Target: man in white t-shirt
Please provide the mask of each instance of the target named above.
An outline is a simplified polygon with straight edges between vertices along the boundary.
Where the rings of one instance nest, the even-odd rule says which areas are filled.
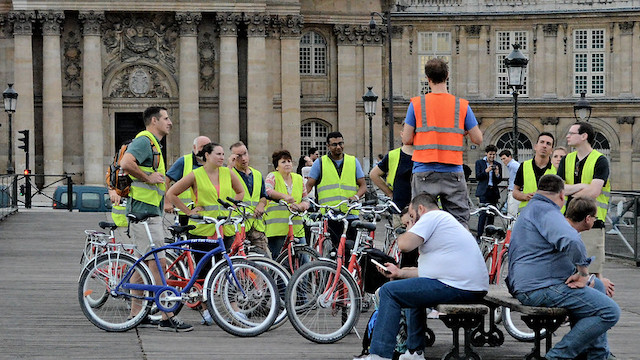
[[[407,351],[399,359],[424,359],[425,333],[426,320],[425,308],[435,308],[438,304],[449,303],[474,303],[483,298],[488,290],[488,275],[485,263],[475,240],[471,233],[450,214],[438,209],[436,198],[428,194],[424,193],[413,198],[409,206],[409,212],[415,224],[398,238],[398,244],[401,251],[405,252],[419,248],[418,268],[399,268],[389,262],[385,264],[387,277],[402,280],[391,281],[382,286],[379,291],[380,302],[378,315],[373,332],[368,360],[391,359],[395,347],[401,309],[407,308]]]

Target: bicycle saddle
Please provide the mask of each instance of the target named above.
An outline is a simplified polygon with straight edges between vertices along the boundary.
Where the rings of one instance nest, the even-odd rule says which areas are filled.
[[[102,221],[97,224],[103,229],[108,229],[112,231],[118,228],[118,225],[114,224],[116,223]]]
[[[156,217],[160,215],[156,214],[148,213],[130,213],[126,216],[131,222],[136,223],[144,221],[152,217]]]
[[[484,232],[486,236],[493,237],[503,238],[507,235],[504,229],[500,227],[497,227],[493,225],[487,225],[485,228]]]
[[[172,234],[173,235],[175,236],[180,235],[196,228],[196,226],[192,225],[177,226],[173,225],[175,226],[169,226],[168,228]]]
[[[359,228],[366,229],[371,231],[375,231],[376,229],[376,225],[372,223],[360,221],[361,220],[355,220],[357,221],[353,221],[350,226],[355,228]]]

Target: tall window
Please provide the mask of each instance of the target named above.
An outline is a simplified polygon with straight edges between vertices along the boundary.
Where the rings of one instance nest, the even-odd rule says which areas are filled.
[[[607,157],[609,161],[611,161],[610,154],[611,153],[610,144],[607,138],[601,133],[596,131],[594,139],[593,149],[597,150]]]
[[[301,37],[300,44],[300,73],[303,75],[326,75],[326,61],[327,47],[325,39],[318,33],[311,31],[306,33]]]
[[[574,53],[574,95],[578,96],[582,91],[586,91],[586,95],[604,95],[605,77],[605,29],[583,29],[581,30],[574,30],[574,45],[573,49]]]
[[[431,91],[425,76],[424,67],[428,60],[435,58],[440,58],[445,60],[449,66],[449,74],[452,74],[451,63],[451,32],[420,32],[418,35],[418,45],[419,67],[418,72],[420,94],[425,94]],[[449,80],[447,80],[447,85],[449,85]],[[450,93],[453,89],[449,89]]]
[[[533,148],[531,140],[523,133],[518,133],[518,139],[517,143],[518,153],[518,158],[517,160],[521,163],[534,157]],[[513,151],[513,131],[509,131],[502,134],[496,143],[498,149],[498,155],[503,149],[508,149]]]
[[[313,120],[302,123],[300,131],[301,139],[301,154],[306,155],[310,147],[316,147],[321,155],[327,154],[326,138],[329,132],[329,127],[319,120]]]
[[[521,45],[520,51],[522,52],[525,57],[529,58],[528,53],[528,33],[525,31],[497,31],[497,38],[496,60],[497,68],[497,83],[496,87],[497,91],[497,96],[511,96],[512,90],[508,85],[508,75],[507,70],[504,64],[504,58],[508,56],[513,49],[512,45],[517,43]],[[525,67],[525,77],[523,87],[519,90],[520,96],[528,96],[528,75]]]

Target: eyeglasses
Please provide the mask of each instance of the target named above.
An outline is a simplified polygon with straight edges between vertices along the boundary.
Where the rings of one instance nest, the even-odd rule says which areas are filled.
[[[577,135],[581,133],[575,132],[568,132],[567,135]]]
[[[328,145],[332,147],[336,147],[338,146],[342,147],[344,146],[344,142],[338,142],[336,143],[331,143]]]

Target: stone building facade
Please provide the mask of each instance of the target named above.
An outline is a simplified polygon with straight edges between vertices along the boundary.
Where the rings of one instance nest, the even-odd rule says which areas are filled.
[[[29,129],[33,132],[31,168],[36,173],[54,174],[75,173],[76,183],[102,184],[104,171],[118,145],[140,129],[141,113],[149,105],[167,106],[175,126],[164,147],[168,164],[190,150],[193,138],[202,133],[227,147],[241,138],[249,146],[253,165],[262,171],[270,170],[270,153],[285,147],[296,157],[313,145],[324,149],[324,138],[329,131],[340,131],[345,135],[346,151],[359,157],[365,166],[369,149],[368,124],[361,97],[370,85],[380,97],[372,123],[374,155],[388,150],[388,76],[387,25],[375,14],[376,28],[369,27],[372,11],[383,13],[391,7],[395,144],[399,145],[400,127],[411,97],[428,90],[424,82],[423,63],[432,56],[446,57],[451,67],[450,91],[470,101],[486,140],[481,147],[468,146],[464,161],[471,165],[482,156],[485,144],[493,143],[504,149],[511,147],[513,101],[501,62],[515,41],[521,43],[529,61],[526,86],[519,98],[520,158],[531,157],[531,146],[540,131],[551,131],[565,144],[564,136],[574,120],[573,105],[584,90],[594,109],[590,121],[599,132],[597,148],[604,150],[612,162],[612,184],[615,189],[637,189],[640,177],[640,153],[635,115],[640,107],[640,0],[471,0],[400,0],[396,1],[352,0],[322,1],[303,0],[167,1],[71,1],[1,0],[0,11],[0,82],[12,83],[19,94],[18,107],[13,119],[16,170],[24,166],[24,154],[17,151],[17,130]],[[7,149],[7,126],[0,127],[0,148]],[[7,162],[6,151],[0,151],[0,167]]]

